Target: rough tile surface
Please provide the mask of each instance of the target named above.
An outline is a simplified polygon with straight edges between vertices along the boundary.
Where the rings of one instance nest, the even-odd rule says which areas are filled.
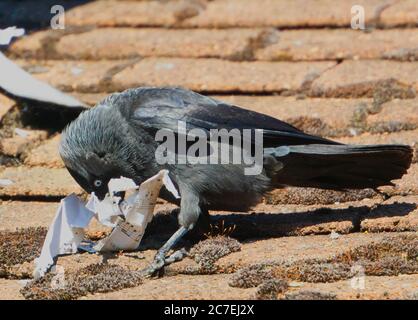
[[[418,224],[418,60],[418,0],[212,0],[130,1],[124,0],[90,1],[66,9],[64,30],[52,30],[41,6],[31,6],[29,10],[8,0],[0,3],[0,18],[16,26],[22,17],[28,22],[26,36],[15,40],[5,52],[7,56],[34,76],[93,106],[110,93],[137,86],[183,86],[245,108],[284,120],[304,131],[350,144],[408,144],[414,148],[413,163],[408,173],[392,187],[383,187],[379,190],[336,191],[302,188],[287,188],[274,191],[248,212],[211,211],[210,231],[196,229],[180,244],[192,253],[206,247],[204,263],[193,255],[167,267],[164,277],[144,280],[142,284],[123,290],[84,296],[79,299],[247,299],[267,297],[281,299],[418,299],[417,274],[398,274],[398,268],[414,267],[415,240]],[[21,299],[22,278],[30,278],[34,267],[34,261],[5,266],[4,261],[36,256],[37,245],[11,250],[9,244],[34,235],[34,227],[49,227],[61,198],[74,191],[85,199],[85,195],[63,166],[57,150],[61,131],[73,116],[63,109],[10,99],[0,93],[0,233],[3,241],[0,245],[0,299]],[[410,237],[411,250],[380,252],[374,265],[381,268],[381,275],[366,276],[364,290],[353,289],[351,279],[315,283],[290,281],[282,293],[264,292],[279,281],[270,279],[272,266],[296,263],[321,279],[338,270],[312,262],[332,259],[351,250],[375,250],[387,237],[395,237],[388,243],[395,248],[403,243],[402,237]],[[105,261],[134,272],[147,267],[158,249],[177,228],[178,207],[159,200],[154,218],[147,228],[139,251],[121,252],[105,257],[83,253],[60,257],[57,262],[67,275],[79,273],[82,268]],[[350,29],[353,5],[363,6],[365,15],[365,30]],[[88,236],[94,240],[104,236],[111,230],[93,221],[88,228]],[[199,241],[225,234],[233,238],[210,244],[213,239],[198,245]],[[239,271],[246,289],[230,285]],[[224,244],[239,241],[240,251],[230,252]],[[20,14],[5,16],[1,9],[8,6]],[[37,134],[24,137],[15,134],[15,128]],[[98,286],[108,285],[95,279]],[[220,258],[219,253],[231,252]]]

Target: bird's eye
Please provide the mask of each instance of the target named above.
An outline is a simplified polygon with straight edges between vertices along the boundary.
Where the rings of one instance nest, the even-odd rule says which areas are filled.
[[[102,186],[102,181],[100,179],[96,179],[94,182],[94,186],[97,187],[97,188]]]

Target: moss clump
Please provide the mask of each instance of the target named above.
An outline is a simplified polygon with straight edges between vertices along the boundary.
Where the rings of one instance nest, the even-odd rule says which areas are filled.
[[[281,279],[303,282],[320,283],[333,282],[348,279],[357,275],[360,267],[364,274],[370,276],[392,276],[402,274],[411,274],[418,273],[418,234],[402,234],[404,235],[390,236],[386,237],[382,241],[360,246],[329,258],[321,259],[308,259],[272,264],[256,264],[238,270],[231,278],[229,285],[233,287],[248,288],[258,286],[267,281]]]
[[[328,136],[328,133],[330,130],[326,123],[325,123],[319,118],[310,117],[306,116],[302,116],[298,117],[287,119],[288,122],[299,129],[307,133],[317,135],[324,136]]]
[[[376,123],[373,125],[368,127],[368,131],[374,134],[379,134],[389,132],[389,133],[393,132],[397,132],[416,129],[418,127],[416,124],[412,123],[408,123],[396,121],[390,121],[386,122],[380,122]]]
[[[189,254],[195,261],[199,265],[199,269],[200,273],[208,274],[216,272],[218,268],[214,263],[222,257],[227,255],[233,252],[238,252],[241,248],[240,243],[236,240],[228,237],[222,236],[215,236],[217,237],[212,237],[198,243],[191,249]]]
[[[361,133],[365,131],[367,126],[367,118],[369,113],[368,109],[368,105],[365,103],[360,103],[356,108],[354,111],[352,116],[350,120],[350,127],[354,129],[356,129],[355,130],[357,134]]]
[[[284,293],[288,288],[288,282],[282,279],[270,279],[265,281],[260,285],[259,285],[255,294],[255,299],[260,300],[276,300],[278,296],[278,294]]]
[[[373,93],[373,105],[371,113],[376,113],[381,109],[381,105],[393,99],[411,99],[416,97],[416,93],[413,87],[410,86],[395,79],[387,79],[379,82],[375,89]]]
[[[36,258],[40,254],[45,237],[46,237],[47,229],[43,227],[38,227],[36,228],[32,227],[30,228],[18,229],[15,231],[4,231],[0,232],[0,269],[6,266],[10,266],[31,261]]]
[[[405,234],[407,235],[392,236],[384,238],[381,242],[376,243],[372,243],[355,248],[337,256],[334,258],[334,262],[339,262],[349,264],[355,262],[363,266],[366,275],[380,276],[384,275],[388,276],[402,274],[412,274],[418,272],[418,234]]]
[[[350,278],[355,276],[356,270],[353,266],[361,266],[365,275],[374,276],[390,276],[402,274],[409,274],[418,273],[418,234],[408,234],[406,235],[390,236],[383,239],[382,241],[360,246],[343,253],[327,259],[308,259],[287,263],[283,263],[276,266],[273,271],[274,276],[281,277],[291,280],[306,282],[333,282]]]
[[[92,264],[79,270],[75,273],[64,276],[60,285],[55,285],[54,279],[58,276],[54,273],[50,273],[38,280],[31,282],[19,291],[26,299],[49,300],[71,300],[88,294],[109,292],[140,285],[142,282],[142,276],[140,272],[128,270],[120,266],[111,264]]]
[[[406,299],[411,300],[418,300],[418,290],[416,291],[411,293],[406,296]]]
[[[313,188],[292,187],[290,188],[272,192],[265,196],[265,200],[266,204],[279,205],[295,204],[304,205],[333,204],[336,202],[346,202],[363,200],[363,199],[376,197],[377,193],[371,189],[347,189],[343,191],[332,190]]]
[[[298,261],[293,263],[280,265],[275,268],[274,273],[275,275],[296,281],[305,282],[312,282],[316,283],[321,282],[332,282],[349,278],[350,276],[350,265],[341,263],[334,263],[317,259],[307,259],[309,260]]]
[[[248,288],[255,287],[266,281],[274,278],[274,274],[272,272],[272,266],[265,264],[255,264],[238,270],[231,278],[229,284],[231,287]]]
[[[418,48],[399,48],[401,49],[397,49],[384,53],[382,58],[386,59],[402,61],[418,61]]]
[[[336,295],[332,293],[326,293],[318,291],[303,290],[295,293],[290,293],[285,295],[285,300],[336,300]]]

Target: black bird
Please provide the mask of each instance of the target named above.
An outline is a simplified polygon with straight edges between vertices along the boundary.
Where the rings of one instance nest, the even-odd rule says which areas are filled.
[[[305,133],[286,123],[271,117],[251,111],[180,88],[169,88],[141,87],[113,94],[104,99],[93,108],[83,112],[63,131],[60,147],[60,155],[73,178],[88,192],[94,191],[99,198],[103,198],[108,191],[107,184],[110,179],[122,176],[130,178],[139,184],[162,169],[167,169],[181,196],[178,221],[180,228],[158,252],[147,273],[152,274],[164,266],[167,254],[178,240],[194,227],[200,215],[207,215],[209,210],[245,211],[261,200],[263,194],[275,188],[286,186],[317,187],[337,190],[371,188],[392,184],[391,180],[402,178],[409,167],[412,159],[412,148],[405,145],[347,145]],[[155,134],[161,129],[177,131],[179,121],[187,122],[188,129],[199,128],[208,132],[212,129],[239,129],[242,135],[243,129],[263,129],[263,141],[264,151],[262,173],[255,175],[245,175],[243,164],[158,164],[155,155],[156,149],[162,143],[155,140]],[[178,203],[166,190],[162,190],[161,197],[171,202]]]

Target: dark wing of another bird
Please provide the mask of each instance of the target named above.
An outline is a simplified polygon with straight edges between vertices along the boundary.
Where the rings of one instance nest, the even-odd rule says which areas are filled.
[[[126,112],[131,120],[139,121],[143,127],[152,132],[165,128],[170,130],[177,131],[179,121],[187,122],[187,129],[199,128],[208,131],[212,129],[263,129],[264,147],[271,147],[285,145],[324,144],[339,144],[333,141],[307,134],[284,122],[269,116],[256,112],[248,110],[187,90],[179,88],[163,88],[144,87],[135,89],[130,89],[114,96],[112,104],[116,104],[123,108],[127,108]]]

